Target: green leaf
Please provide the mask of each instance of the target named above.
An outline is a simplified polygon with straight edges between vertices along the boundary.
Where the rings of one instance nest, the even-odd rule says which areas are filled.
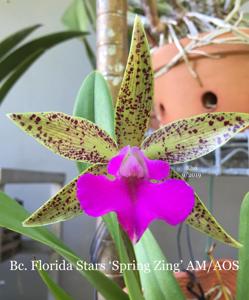
[[[118,144],[120,148],[127,145],[134,146],[139,146],[144,138],[145,133],[148,127],[152,105],[153,89],[153,73],[151,64],[149,47],[143,26],[139,18],[136,18],[133,33],[131,46],[127,64],[117,101],[115,116],[115,131]]]
[[[0,43],[0,62],[4,57],[4,56],[14,48],[21,42],[29,35],[35,30],[41,26],[41,25],[37,24],[39,25],[34,25],[21,30],[16,32],[13,34],[9,36]]]
[[[147,156],[152,159],[160,159],[165,160],[171,164],[175,164],[182,163],[196,159],[205,155],[211,152],[224,144],[238,133],[249,126],[249,114],[243,113],[230,113],[219,112],[215,113],[208,113],[177,121],[164,126],[153,133],[145,139],[142,145],[142,148]]]
[[[1,104],[5,97],[16,82],[25,72],[33,63],[39,57],[43,54],[44,50],[37,50],[37,51],[33,53],[28,57],[19,65],[17,67],[7,78],[0,86],[0,104]]]
[[[91,164],[80,162],[77,161],[76,163],[78,171],[80,174],[84,172],[90,165]]]
[[[0,81],[2,80],[20,64],[28,57],[39,50],[47,50],[56,45],[73,38],[80,37],[87,33],[76,31],[64,31],[66,32],[53,33],[33,40],[25,44],[14,51],[8,55],[5,59],[0,62]]]
[[[117,147],[115,141],[103,130],[96,125],[89,121],[84,119],[70,116],[63,113],[55,112],[51,112],[47,113],[38,113],[10,114],[9,116],[14,122],[18,126],[29,135],[33,137],[39,142],[54,152],[68,159],[92,163],[106,163],[113,156],[117,153]]]
[[[228,234],[216,220],[208,210],[200,199],[198,195],[195,193],[195,205],[192,212],[187,219],[186,222],[190,225],[195,229],[219,241],[229,245],[237,248],[241,247],[241,244],[239,243]],[[179,179],[184,180],[182,176],[175,171],[174,172],[171,168],[171,172],[170,177]]]
[[[114,111],[113,107],[112,98],[106,81],[100,72],[94,71],[85,79],[79,91],[75,102],[73,115],[89,120],[105,130],[107,132],[114,138]]]
[[[114,213],[110,213],[110,214],[104,216],[103,218],[114,241],[119,255],[120,263],[124,264],[127,267],[130,262],[130,261],[122,235],[116,215]],[[144,300],[144,298],[142,294],[140,286],[139,281],[134,270],[130,270],[126,269],[123,273],[125,282],[128,292],[129,295],[129,299],[134,300]]]
[[[90,23],[95,30],[96,15],[95,17],[94,13],[94,9],[93,4],[95,1],[75,0],[74,0],[67,9],[64,14],[62,18],[62,21],[66,27],[67,27],[71,30],[87,31],[89,27]],[[94,52],[91,47],[86,37],[82,37],[82,41],[85,47],[86,52],[93,69],[97,68],[96,67],[96,58]]]
[[[114,115],[112,99],[107,83],[101,73],[94,71],[84,80],[81,86],[75,101],[73,115],[79,117],[86,119],[96,124],[100,127],[107,131],[114,138]],[[82,172],[88,165],[81,163],[77,163],[79,171]]]
[[[55,300],[73,300],[73,298],[68,294],[59,286],[53,280],[49,275],[47,272],[45,272],[41,267],[40,269],[38,264],[35,265],[37,271],[41,278],[48,288],[53,296],[54,296]]]
[[[148,229],[144,234],[139,242],[135,246],[135,251],[137,259],[138,264],[142,266],[148,266],[149,272],[145,272],[142,268],[140,274],[144,296],[146,300],[170,300],[175,299],[180,300],[184,300],[185,298],[174,276],[173,272],[169,270],[163,271],[156,270],[155,263],[159,261],[166,263],[168,263],[158,244],[151,232]]]
[[[80,175],[74,179],[68,184],[61,189],[58,193],[51,198],[45,203],[23,222],[23,226],[32,227],[51,224],[56,222],[65,221],[80,215],[83,214],[76,196],[76,182]],[[85,170],[85,173],[89,173],[97,175],[98,174],[106,174],[106,165],[102,165],[94,165]]]
[[[74,30],[87,31],[89,26],[89,22],[88,15],[85,8],[84,1],[85,0],[74,0],[66,10],[62,18],[62,20],[63,24],[69,28],[70,30]]]
[[[84,0],[83,3],[85,7],[86,12],[88,17],[89,22],[90,22],[92,27],[95,32],[96,30],[96,1],[90,1]]]
[[[87,31],[89,26],[89,22],[88,15],[87,15],[83,0],[74,0],[69,6],[62,17],[62,21],[64,25],[68,27],[70,30],[74,30]]]
[[[95,32],[96,28],[96,6],[95,1],[83,0],[73,0],[69,7],[66,10],[62,18],[62,21],[65,26],[72,30],[77,30],[86,31],[89,29],[89,25],[91,25]]]
[[[249,260],[249,217],[248,219],[249,213],[249,194],[248,192],[245,196],[241,206],[240,213],[240,218],[239,237],[240,241],[243,246],[239,249],[239,269],[237,277],[237,295],[236,299],[239,300],[243,300],[248,298],[249,292],[249,275],[248,277]]]
[[[86,53],[91,65],[92,69],[96,69],[96,57],[94,52],[87,39],[88,38],[83,37],[82,40],[85,47],[85,49]]]
[[[22,226],[22,221],[28,217],[27,211],[20,205],[14,200],[10,198],[6,195],[0,191],[0,226],[20,233],[24,235],[42,243],[50,247],[74,266],[77,268],[77,261],[85,262],[81,258],[74,254],[72,250],[65,245],[53,234],[44,227],[31,228]],[[108,278],[102,273],[96,270],[90,270],[89,266],[86,262],[86,267],[81,270],[78,269],[79,273],[85,277],[103,296],[106,300],[129,300],[127,295],[117,286],[117,284]]]

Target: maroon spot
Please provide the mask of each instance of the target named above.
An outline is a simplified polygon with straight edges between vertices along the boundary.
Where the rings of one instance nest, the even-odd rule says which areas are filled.
[[[41,120],[40,116],[39,118],[38,116],[35,120],[35,123],[38,124]]]

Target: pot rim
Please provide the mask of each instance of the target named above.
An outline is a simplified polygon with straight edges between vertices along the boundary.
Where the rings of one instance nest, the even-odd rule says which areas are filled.
[[[239,44],[227,44],[212,44],[195,48],[195,50],[200,50],[205,52],[209,55],[214,56],[221,56],[216,58],[210,58],[210,57],[195,53],[188,54],[188,59],[191,61],[202,59],[220,59],[224,58],[229,55],[249,55],[249,44],[237,43]],[[179,50],[173,42],[172,43],[166,44],[155,49],[152,53],[152,63],[154,72],[158,72],[162,68],[168,64],[179,52]],[[192,40],[186,37],[180,40],[181,46],[186,47],[190,42]],[[231,32],[229,33],[222,34],[218,37],[236,36]],[[174,67],[183,63],[185,61],[181,58],[173,67]],[[249,34],[249,28],[243,28],[242,31]],[[198,36],[204,36],[210,33],[203,33]]]

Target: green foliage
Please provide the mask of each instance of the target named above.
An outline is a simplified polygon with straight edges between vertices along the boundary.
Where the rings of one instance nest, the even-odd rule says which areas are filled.
[[[17,202],[6,195],[0,191],[0,226],[20,233],[26,236],[44,244],[50,247],[74,266],[77,267],[77,261],[82,261],[82,259],[75,254],[75,253],[53,234],[44,227],[35,227],[37,228],[23,227],[22,223],[28,216],[28,212],[20,205]],[[99,271],[93,270],[89,270],[86,268],[82,270],[79,270],[80,274],[86,278],[107,300],[128,300],[128,296],[111,280]]]
[[[33,40],[21,46],[17,49],[11,53],[0,62],[0,80],[2,80],[12,71],[20,64],[20,62],[28,57],[38,50],[47,50],[52,47],[58,44],[73,38],[81,36],[87,34],[82,32],[76,31],[65,31],[63,32],[53,33]]]
[[[126,243],[125,245],[124,240],[122,236],[122,230],[121,230],[115,214],[112,213],[105,216],[104,215],[104,220],[106,224],[108,229],[111,234],[116,246],[119,255],[120,263],[125,264],[126,268],[131,261],[132,263],[132,261],[129,256],[128,253],[127,249],[131,247],[132,247],[131,242],[130,240],[126,240],[127,245]],[[131,300],[144,300],[141,289],[140,284],[139,278],[136,273],[133,269],[129,270],[125,269],[123,273],[124,278],[128,293]],[[134,260],[133,263],[135,263]]]
[[[240,248],[239,253],[239,269],[237,277],[237,295],[236,299],[239,300],[243,300],[248,299],[249,291],[249,278],[248,274],[249,266],[249,194],[248,192],[245,196],[241,206],[240,214],[240,218],[239,237],[240,241],[243,245],[244,246]]]
[[[17,33],[12,34],[3,40],[0,44],[0,61],[2,61],[5,56],[11,51],[20,43],[29,35],[35,30],[41,26],[41,25],[37,24],[39,25],[35,25],[28,27],[16,32]]]
[[[22,61],[16,68],[7,78],[0,87],[0,104],[4,99],[5,97],[13,86],[17,81],[26,71],[44,52],[44,50],[38,50],[32,54]]]
[[[167,261],[160,248],[160,247],[150,231],[147,230],[137,245],[135,245],[135,251],[137,259],[137,263],[143,266],[148,265],[150,272],[140,271],[140,274],[143,292],[146,300],[173,300],[171,299],[183,300],[185,299],[179,286],[174,276],[172,271],[168,270],[164,271],[160,271],[155,269],[155,262],[160,261],[166,264]]]
[[[98,125],[105,130],[114,138],[114,111],[113,107],[112,98],[106,81],[100,72],[94,71],[84,80],[80,88],[75,101],[73,115],[79,117],[86,119]],[[88,166],[88,165],[77,161],[77,166],[81,174]]]
[[[41,270],[37,264],[36,265],[36,269],[41,278],[48,288],[53,296],[54,296],[55,300],[73,300],[73,298],[69,295],[55,282],[53,280],[47,272],[42,269]]]
[[[63,24],[71,30],[88,31],[90,26],[93,31],[96,31],[96,12],[95,1],[83,0],[73,0],[65,12],[62,18]],[[96,67],[96,58],[93,50],[91,46],[86,37],[82,37],[82,41],[85,47],[86,52],[93,69],[97,68]]]
[[[49,49],[63,42],[71,39],[77,37],[81,37],[86,34],[85,32],[73,31],[68,31],[50,34],[33,40],[22,45],[16,49],[16,46],[28,36],[32,32],[40,26],[36,25],[20,31],[10,36],[0,43],[0,104],[9,91],[15,83],[26,70],[44,53]]]

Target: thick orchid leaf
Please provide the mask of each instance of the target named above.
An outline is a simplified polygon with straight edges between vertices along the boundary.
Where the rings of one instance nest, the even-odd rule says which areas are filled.
[[[139,18],[136,18],[134,27],[130,52],[124,76],[117,101],[115,117],[115,131],[118,144],[120,148],[127,145],[134,146],[140,146],[148,126],[152,106],[153,86],[153,74],[151,64],[149,47],[144,30],[143,26]]]
[[[249,262],[249,257],[248,252],[249,254],[249,217],[248,219],[249,213],[249,193],[247,193],[242,203],[240,211],[240,224],[239,233],[240,241],[243,245],[244,246],[239,249],[239,269],[237,277],[237,295],[236,299],[238,300],[242,300],[247,299],[247,298],[249,294],[249,278],[248,274]]]
[[[112,98],[110,93],[109,88],[105,79],[98,71],[94,71],[84,80],[80,88],[75,101],[73,115],[79,117],[86,119],[94,123],[99,126],[105,130],[114,138],[114,112]],[[87,164],[81,162],[77,162],[77,165],[80,172],[82,172],[87,168]]]
[[[44,204],[38,209],[28,218],[22,224],[27,227],[32,227],[51,224],[56,222],[65,221],[75,217],[81,215],[82,213],[79,202],[76,197],[76,182],[79,176],[74,179],[68,184],[61,189],[56,195],[51,198]],[[85,170],[85,173],[98,174],[106,174],[106,165],[98,164],[92,166]]]
[[[0,42],[0,62],[6,54],[7,54],[21,42],[29,35],[35,30],[41,26],[42,25],[37,24],[23,29],[18,31],[4,39],[4,40]]]
[[[241,247],[241,244],[231,237],[221,226],[212,215],[205,206],[202,202],[197,194],[195,192],[195,205],[192,211],[192,212],[187,219],[186,222],[194,228],[199,231],[219,241],[229,245],[237,248]],[[184,180],[182,176],[175,171],[174,172],[171,168],[171,172],[170,177]]]
[[[49,290],[56,300],[73,300],[73,298],[60,287],[51,277],[48,273],[41,268],[39,268],[39,264],[37,263],[35,266],[37,271],[40,276],[42,280],[46,285]]]
[[[79,91],[75,102],[73,115],[79,117],[86,119],[94,123],[105,130],[114,138],[114,112],[112,99],[108,85],[105,79],[102,74],[94,70],[84,81]]]
[[[171,164],[175,164],[182,163],[196,159],[211,152],[224,144],[242,130],[249,126],[249,114],[243,113],[228,113],[219,112],[215,113],[208,113],[177,121],[169,124],[157,130],[144,140],[142,147],[148,157],[152,159],[160,159],[168,161]]]
[[[28,134],[35,138],[39,142],[54,152],[66,158],[73,160],[91,163],[106,163],[117,151],[117,147],[115,141],[103,130],[96,125],[89,121],[84,119],[70,116],[63,113],[55,112],[51,112],[47,113],[38,113],[10,114],[9,116],[15,123],[19,127]]]
[[[80,260],[86,267],[82,269],[78,269],[79,274],[83,276],[95,288],[103,295],[104,299],[109,300],[128,300],[129,298],[115,282],[111,280],[101,272],[93,269],[83,260],[78,256],[67,246],[59,239],[47,229],[43,227],[35,228],[28,228],[22,226],[22,221],[28,217],[28,212],[20,205],[14,200],[10,198],[5,194],[0,192],[0,227],[3,227],[19,233],[32,239],[48,246],[64,258],[76,268],[77,268],[77,264]]]
[[[151,230],[147,230],[144,234],[140,241],[135,245],[135,251],[137,259],[137,263],[145,268],[141,268],[140,275],[141,281],[144,294],[146,300],[170,300],[175,299],[180,300],[184,300],[185,298],[171,270],[167,270],[163,272],[156,269],[157,262],[163,262],[167,265],[167,261],[160,247],[150,231]],[[149,268],[146,271],[146,265]]]

